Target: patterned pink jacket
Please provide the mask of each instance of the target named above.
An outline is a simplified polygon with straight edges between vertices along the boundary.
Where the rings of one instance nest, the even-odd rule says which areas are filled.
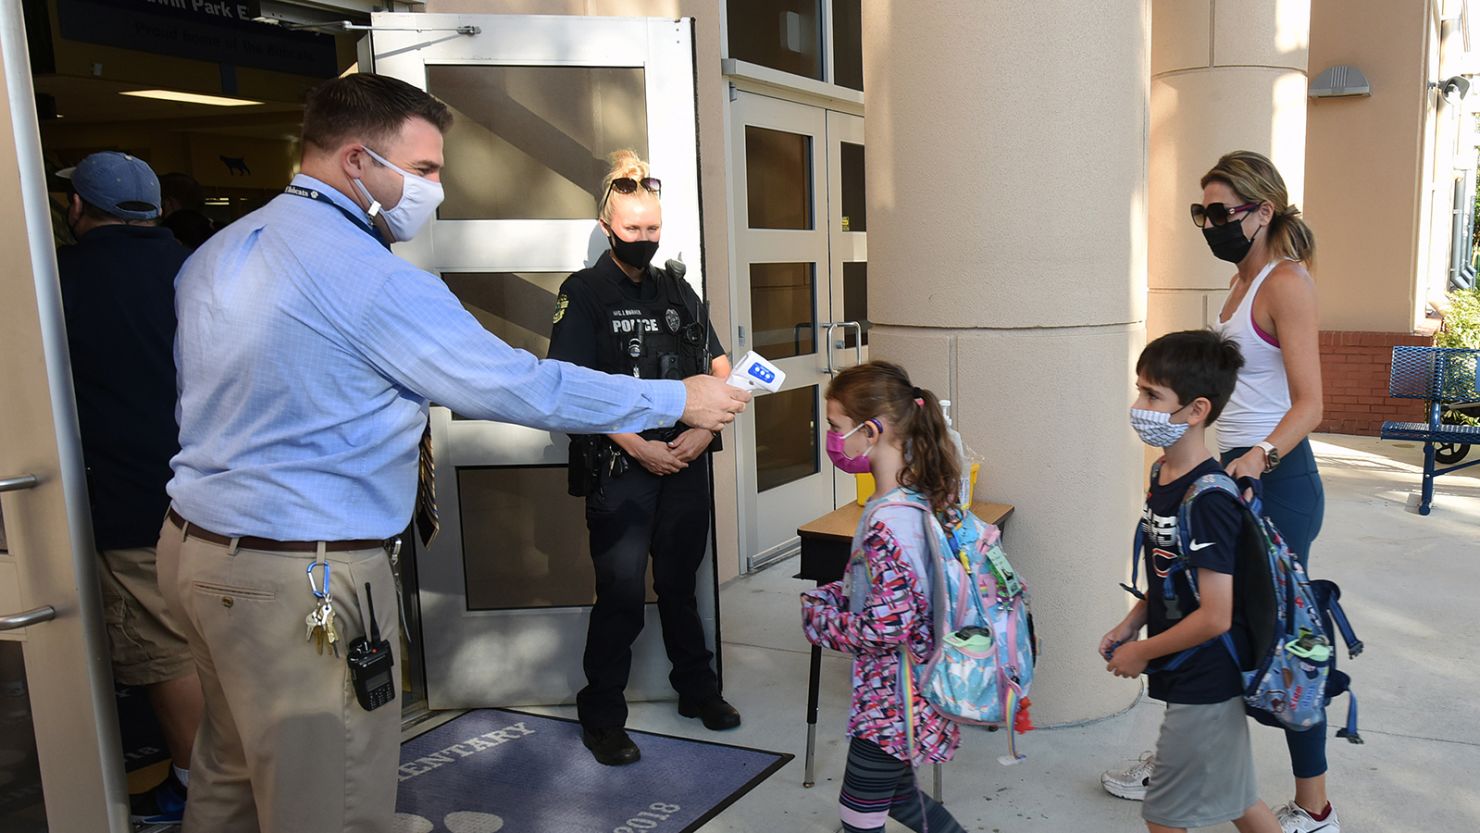
[[[900,647],[906,644],[917,663],[927,659],[934,645],[927,590],[883,517],[887,510],[881,510],[869,529],[860,531],[853,541],[854,559],[865,558],[873,580],[861,610],[850,612],[842,581],[802,592],[803,631],[810,643],[854,655],[852,708],[848,725],[848,735],[873,742],[893,757],[916,766],[950,760],[959,742],[959,727],[930,706],[920,694],[918,677],[911,693],[915,717],[915,750],[908,750],[903,703],[900,693]],[[896,522],[909,520],[919,524],[919,513],[906,509]],[[928,563],[929,553],[921,553],[914,563]],[[918,536],[901,535],[907,539],[920,540]]]

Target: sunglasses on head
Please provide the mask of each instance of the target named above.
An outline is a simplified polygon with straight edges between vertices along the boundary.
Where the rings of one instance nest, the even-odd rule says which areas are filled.
[[[639,179],[628,177],[621,177],[613,180],[609,185],[607,190],[602,199],[602,206],[606,203],[613,191],[626,195],[636,193],[639,186],[655,196],[661,197],[661,180],[653,177],[646,177]]]
[[[1234,214],[1258,208],[1261,203],[1257,201],[1227,208],[1223,203],[1212,203],[1205,206],[1199,203],[1193,203],[1190,208],[1192,220],[1197,227],[1204,228],[1210,224],[1214,226],[1222,226],[1230,222]]]

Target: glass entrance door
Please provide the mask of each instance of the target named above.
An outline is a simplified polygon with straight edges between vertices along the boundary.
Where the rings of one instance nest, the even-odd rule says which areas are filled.
[[[11,208],[10,222],[0,239],[0,349],[0,398],[4,431],[0,431],[0,830],[15,833],[47,831],[129,831],[129,807],[105,635],[69,362],[27,47],[19,4],[3,4],[0,11],[0,199]]]
[[[407,80],[441,98],[454,110],[455,124],[446,138],[445,201],[425,232],[396,253],[443,278],[473,316],[511,345],[545,356],[560,282],[604,254],[608,245],[595,219],[607,154],[629,146],[649,161],[663,184],[664,228],[658,260],[682,258],[693,286],[703,295],[698,192],[691,21],[620,18],[375,14],[373,35],[374,71]],[[416,555],[428,705],[435,708],[569,703],[584,683],[581,662],[594,584],[582,500],[566,495],[567,439],[561,434],[471,419],[434,406],[432,420],[442,532],[429,549]],[[629,700],[672,697],[655,605],[649,605],[647,625],[635,648]],[[715,584],[711,553],[700,570],[699,605],[713,648]],[[456,34],[457,27],[478,27],[478,34]]]
[[[833,372],[863,360],[866,341],[866,292],[866,214],[862,193],[862,119],[753,93],[738,92],[732,108],[731,143],[735,263],[733,273],[740,328],[735,354],[754,349],[788,374],[782,392],[756,397],[750,410],[737,421],[741,460],[742,548],[750,571],[795,553],[797,527],[853,497],[852,481],[838,476],[823,452],[825,437],[824,392]]]

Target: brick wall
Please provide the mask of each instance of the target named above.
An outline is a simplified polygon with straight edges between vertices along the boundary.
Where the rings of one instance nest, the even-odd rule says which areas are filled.
[[[1426,415],[1424,403],[1416,400],[1393,399],[1387,395],[1391,365],[1391,351],[1394,346],[1433,346],[1432,336],[1401,333],[1337,331],[1322,331],[1319,335],[1324,402],[1323,420],[1318,430],[1324,432],[1377,436],[1384,420],[1425,421]]]

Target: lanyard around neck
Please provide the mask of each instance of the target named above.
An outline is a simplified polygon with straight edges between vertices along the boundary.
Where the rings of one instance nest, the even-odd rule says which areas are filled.
[[[374,226],[361,219],[325,194],[317,190],[307,189],[291,184],[285,188],[284,193],[295,196],[309,199],[329,205],[336,209],[361,230],[368,234],[378,243],[388,250],[391,248],[390,244]]]

